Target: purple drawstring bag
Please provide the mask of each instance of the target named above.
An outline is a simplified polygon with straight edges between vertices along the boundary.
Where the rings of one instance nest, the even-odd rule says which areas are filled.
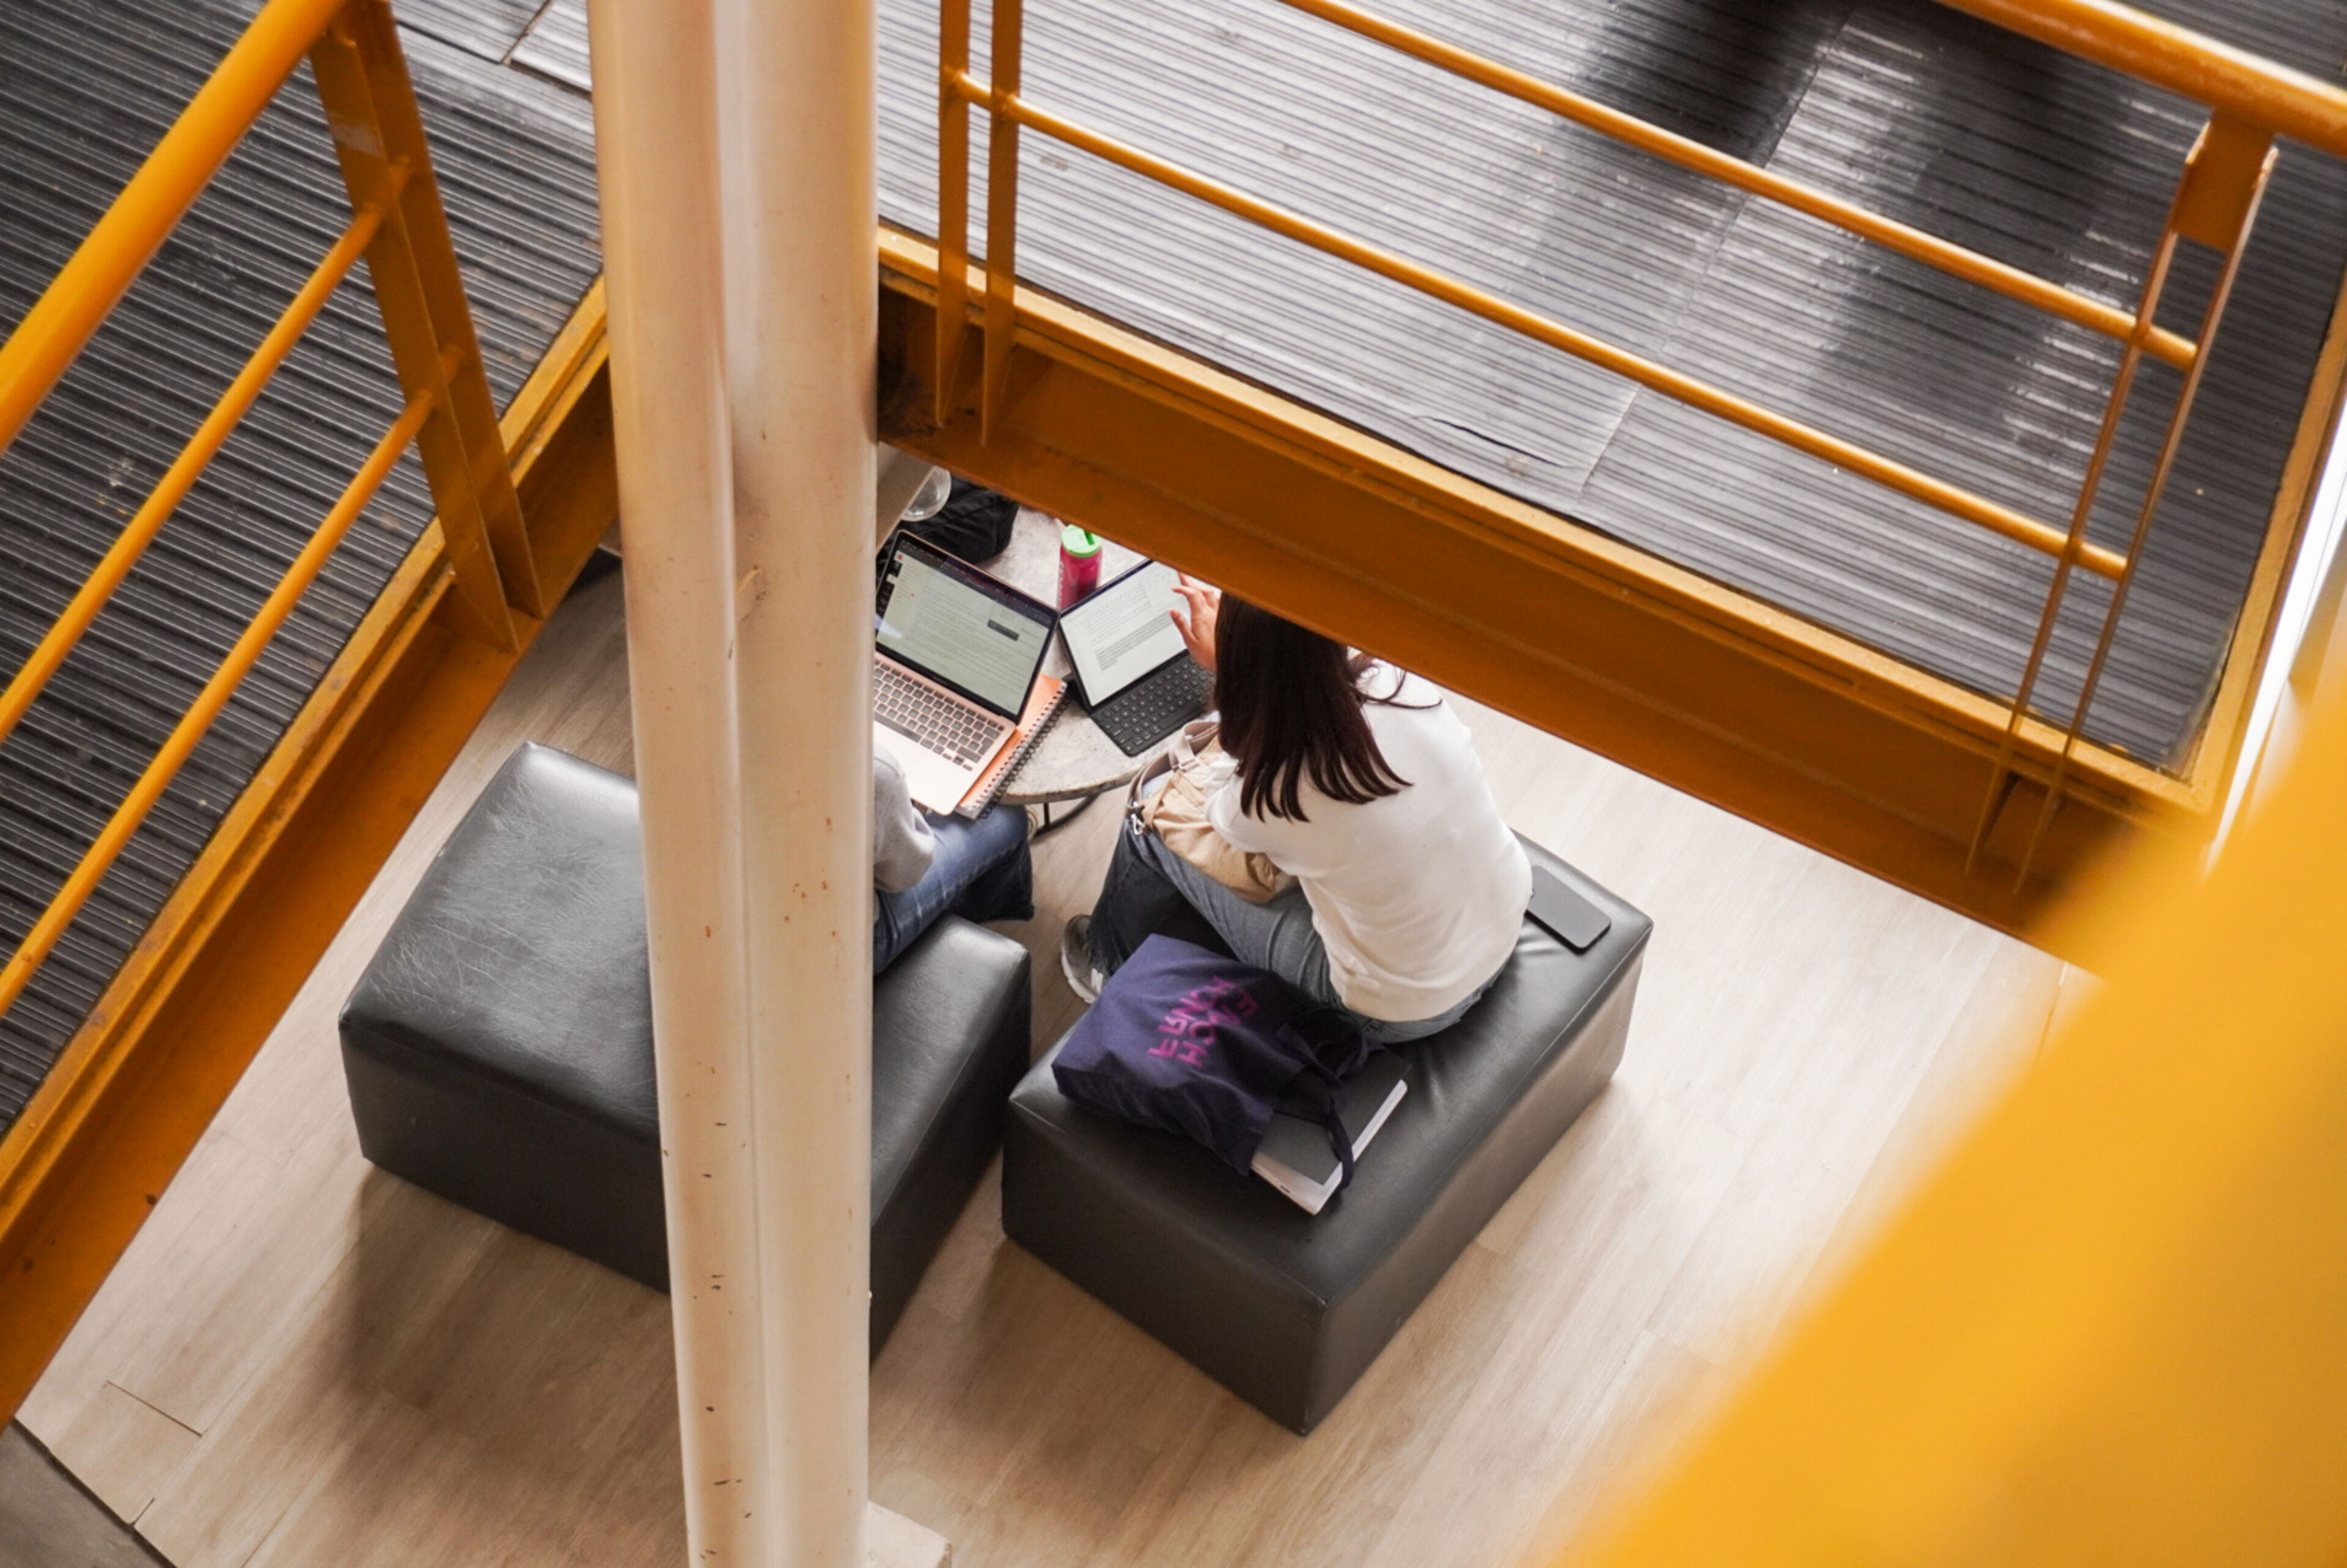
[[[1284,1092],[1299,1087],[1324,1110],[1323,1122],[1333,1126],[1332,1143],[1349,1178],[1352,1153],[1338,1116],[1342,1081],[1367,1059],[1366,1042],[1337,1022],[1336,1010],[1309,1003],[1276,976],[1176,938],[1154,934],[1105,982],[1098,1000],[1071,1030],[1053,1066],[1058,1087],[1068,1099],[1139,1123],[1188,1135],[1240,1173],[1246,1173]]]

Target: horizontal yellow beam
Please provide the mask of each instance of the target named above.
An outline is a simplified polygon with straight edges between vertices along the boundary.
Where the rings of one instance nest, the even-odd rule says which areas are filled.
[[[5,453],[30,415],[67,369],[343,5],[345,0],[270,0],[0,350],[0,453]]]
[[[1475,83],[1519,99],[1685,169],[1781,204],[2079,326],[2125,342],[2137,333],[2138,322],[2129,312],[1880,214],[1416,30],[1335,0],[1279,0],[1284,4]],[[2144,351],[2178,369],[2188,367],[2197,354],[2194,343],[2155,323],[2143,332]]]
[[[2330,1568],[2347,1557],[2347,705],[2334,704],[2274,795],[2231,841],[2204,883],[2194,866],[2144,866],[2084,917],[2105,932],[2106,987],[1843,1277],[1768,1353],[1758,1371],[1641,1503],[1569,1560],[1594,1568],[1792,1568],[2127,1563],[2132,1568]]]
[[[2207,105],[2342,158],[2347,158],[2347,89],[2111,0],[1940,0],[1941,4]]]
[[[1660,364],[1113,138],[964,77],[961,90],[1002,120],[1024,126],[1279,233],[1603,368],[1666,396],[1843,468],[2045,554],[2058,558],[2073,547],[2063,530],[1852,443]],[[2126,571],[2126,559],[2105,548],[2082,542],[2075,548],[2077,564],[2114,580]]]

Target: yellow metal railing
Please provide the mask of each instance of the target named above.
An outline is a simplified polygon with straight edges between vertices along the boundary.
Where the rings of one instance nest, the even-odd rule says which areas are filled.
[[[270,0],[0,351],[0,456],[32,416],[241,139],[305,57],[312,63],[353,208],[353,218],[0,697],[0,743],[6,740],[360,258],[365,258],[406,403],[0,971],[0,1012],[21,994],[411,443],[418,445],[467,627],[500,651],[518,646],[513,613],[542,614],[539,588],[395,30],[384,0]]]
[[[2017,779],[2019,743],[2073,572],[2082,569],[2113,584],[2084,683],[2052,764],[2045,799],[2021,866],[2024,878],[2061,797],[2150,526],[2158,509],[2274,156],[2277,130],[2347,157],[2347,93],[2100,0],[1950,0],[1959,7],[2199,99],[2214,112],[2184,165],[2153,261],[2132,310],[2097,300],[1338,0],[1281,0],[1281,4],[1676,165],[1803,213],[2123,345],[2096,446],[2066,517],[2058,522],[2027,514],[1100,132],[1031,101],[1021,90],[1024,0],[994,0],[989,81],[970,74],[971,0],[943,0],[940,26],[938,333],[934,375],[937,421],[945,423],[958,390],[970,291],[969,109],[990,116],[978,411],[984,437],[1002,415],[1016,318],[1020,132],[1030,129],[1884,487],[2053,559],[2055,569],[2017,691],[2000,702],[2006,723],[1973,849],[1976,859]],[[2147,356],[2184,373],[2183,387],[2164,431],[2149,488],[2125,551],[2090,542],[2086,534],[2141,363]],[[2157,324],[2176,245],[2188,238],[2219,253],[2223,267],[2193,339]]]

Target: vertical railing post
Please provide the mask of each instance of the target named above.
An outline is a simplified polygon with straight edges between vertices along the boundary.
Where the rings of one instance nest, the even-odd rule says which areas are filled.
[[[2178,240],[2171,224],[2159,241],[2140,292],[2135,327],[2125,343],[2096,441],[2075,501],[2063,550],[2057,559],[2027,658],[2012,699],[2004,730],[1967,858],[1967,872],[1974,870],[2014,783],[2014,759],[2039,675],[2048,653],[2071,576],[2087,541],[2087,532],[2148,338],[2154,329]]]
[[[2016,886],[2024,881],[2055,816],[2135,578],[2182,445],[2203,376],[2247,250],[2247,241],[2277,157],[2270,132],[2220,115],[2214,118],[2179,190],[2173,224],[2182,234],[2226,256],[2199,326],[2198,352],[2177,396],[2127,548],[2126,569],[2115,582],[2047,788],[2016,873]]]
[[[2163,436],[2159,455],[2102,623],[2096,647],[2030,837],[2017,866],[2016,885],[2024,883],[2053,816],[2132,581],[2184,436],[2203,373],[2215,343],[2273,159],[2271,132],[2221,113],[2211,118],[2188,154],[2143,288],[2135,328],[2127,341],[2094,452],[2087,467],[2008,719],[1968,857],[1968,868],[1976,866],[2017,778],[2013,765],[2020,733],[2055,630],[2073,566],[2078,559],[2148,333],[2153,330],[2178,240],[2190,239],[2225,256]]]
[[[537,618],[547,611],[432,167],[395,26],[382,0],[350,0],[313,51],[313,67],[353,206],[379,205],[387,215],[366,257],[396,372],[410,397],[431,395],[436,405],[418,446],[463,600],[488,641],[507,650],[516,645],[507,606]]]
[[[970,107],[968,93],[971,0],[940,0],[938,205],[939,253],[935,364],[935,421],[941,427],[948,423],[967,329],[969,130]]]
[[[989,128],[989,180],[986,243],[987,297],[984,316],[984,355],[980,415],[981,441],[991,441],[997,420],[1005,413],[1005,395],[1016,322],[1015,298],[1020,123],[996,107]],[[1020,93],[1023,47],[1023,0],[995,0],[991,19],[989,84],[998,102]]]

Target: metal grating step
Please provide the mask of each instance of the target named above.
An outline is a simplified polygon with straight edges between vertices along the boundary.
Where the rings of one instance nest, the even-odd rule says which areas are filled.
[[[19,939],[401,405],[364,267],[336,297],[0,754],[0,951]],[[0,681],[13,674],[349,215],[307,69],[291,83],[0,465]],[[497,63],[537,10],[520,6],[498,43],[493,6],[432,7],[435,33],[402,30],[494,394],[502,406],[534,367],[600,267],[589,116],[578,97]],[[0,333],[20,319],[241,30],[253,5],[218,0],[17,0],[0,10]],[[412,456],[393,477],[26,992],[0,1020],[0,1129],[10,1122],[430,518],[429,499]]]
[[[1025,92],[1035,102],[1665,362],[1758,395],[1844,436],[2061,523],[2092,448],[2117,347],[1766,203],[1723,190],[1264,0],[1187,0],[1165,6],[1043,0],[1028,7]],[[1022,139],[1020,273],[1034,284],[1378,434],[1420,455],[1983,692],[2011,692],[2051,574],[2045,559],[1033,135]],[[2199,111],[1923,0],[1382,0],[1371,9],[2126,305],[2133,299]],[[2279,172],[2202,398],[2202,409],[2086,729],[2091,737],[2167,765],[2190,751],[2224,653],[2347,251],[2347,165],[2297,151]],[[893,223],[933,233],[935,24],[929,5],[882,5],[882,211]],[[2147,8],[2331,77],[2347,56],[2347,11],[2330,0],[2147,0]],[[2073,705],[2104,590],[2089,584],[2068,607],[2039,706],[2058,719]],[[2157,372],[2133,414],[2097,537],[2122,527],[2174,378]],[[2188,267],[2171,295],[2194,320],[2210,272]],[[984,211],[984,117],[975,117],[972,211]],[[983,5],[973,57],[987,58]]]

